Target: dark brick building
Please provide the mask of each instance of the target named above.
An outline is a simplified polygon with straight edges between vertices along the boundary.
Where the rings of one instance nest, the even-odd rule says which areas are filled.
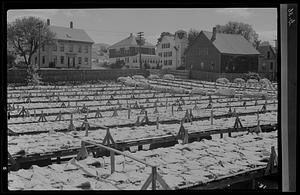
[[[262,45],[258,47],[258,51],[260,52],[259,61],[259,72],[277,73],[277,57],[275,49],[270,45]]]
[[[186,51],[186,64],[188,69],[204,71],[205,72],[228,73],[242,73],[250,71],[253,72],[258,72],[258,64],[259,52],[253,47],[251,43],[246,40],[243,36],[234,34],[230,34],[216,33],[216,29],[214,27],[213,32],[201,31],[197,38]]]

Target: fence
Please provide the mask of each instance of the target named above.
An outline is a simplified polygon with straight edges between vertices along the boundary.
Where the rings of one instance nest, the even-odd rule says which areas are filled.
[[[191,79],[199,80],[212,81],[217,81],[215,80],[219,78],[222,77],[229,79],[231,81],[232,81],[236,78],[241,78],[245,77],[245,73],[217,73],[211,72],[197,71],[193,70],[192,72],[191,70]],[[273,81],[276,80],[277,80],[277,75],[272,73],[258,73],[262,78],[266,78]]]
[[[182,79],[192,79],[199,80],[214,81],[218,78],[223,77],[227,78],[231,81],[235,78],[243,78],[245,74],[241,73],[218,73],[198,71],[194,70],[190,72],[189,70],[173,70],[165,69],[159,70],[151,69],[147,70],[133,69],[126,69],[118,70],[114,69],[100,70],[78,70],[62,69],[58,70],[52,69],[47,70],[40,70],[38,71],[43,81],[47,82],[64,81],[77,81],[100,80],[114,80],[121,76],[142,75],[146,77],[151,74],[156,74],[161,76],[165,74],[174,74],[175,78]],[[26,70],[12,70],[7,72],[7,83],[25,83],[27,75]],[[277,80],[277,75],[270,73],[259,73],[263,78],[267,78],[270,80]]]
[[[43,82],[69,81],[77,81],[100,80],[114,80],[121,76],[131,76],[139,74],[139,75],[148,76],[149,72],[145,70],[134,69],[116,70],[112,69],[106,70],[75,70],[65,69],[62,69],[58,70],[39,70],[38,72],[42,78]],[[12,70],[7,72],[7,82],[10,83],[25,83],[27,74],[25,70]]]

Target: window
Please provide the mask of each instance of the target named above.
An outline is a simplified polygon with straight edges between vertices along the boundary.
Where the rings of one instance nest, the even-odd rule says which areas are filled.
[[[172,65],[172,60],[168,60],[168,65]]]
[[[267,55],[267,59],[270,59],[270,52],[268,50]]]
[[[84,47],[85,53],[88,53],[88,46],[86,46]]]
[[[45,64],[45,56],[42,56],[42,64]]]
[[[270,70],[273,70],[273,62],[271,62],[270,65]]]
[[[80,57],[78,57],[78,64],[81,64],[82,62],[82,58]]]
[[[85,65],[88,65],[88,58],[86,56],[85,61]]]
[[[81,53],[81,49],[82,51],[81,46],[82,45],[79,45],[78,48],[78,52]]]
[[[35,64],[37,64],[37,57],[35,57]]]
[[[204,63],[202,61],[200,65],[201,69],[204,69]]]
[[[57,46],[58,45],[54,44],[53,49],[53,51],[57,51]]]
[[[214,63],[212,63],[211,66],[211,70],[214,70]]]
[[[60,47],[60,51],[63,52],[64,52],[64,47],[63,43]]]
[[[164,65],[167,65],[168,62],[166,61],[168,60],[164,60]]]
[[[64,64],[64,56],[61,56],[60,59],[60,63],[63,64]]]
[[[170,51],[169,54],[169,56],[172,56],[172,51]]]
[[[69,52],[73,52],[73,45],[71,43],[69,46]]]

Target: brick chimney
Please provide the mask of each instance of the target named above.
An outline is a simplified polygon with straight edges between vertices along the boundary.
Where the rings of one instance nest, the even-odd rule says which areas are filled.
[[[211,39],[212,43],[215,39],[216,41],[216,27],[213,27],[213,30]]]
[[[50,19],[47,19],[47,24],[49,27],[50,23]]]
[[[70,24],[70,28],[73,28],[73,22],[71,20]]]

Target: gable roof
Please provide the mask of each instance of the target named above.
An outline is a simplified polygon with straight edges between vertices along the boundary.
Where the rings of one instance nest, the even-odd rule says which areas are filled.
[[[54,34],[55,32],[55,39],[61,40],[76,41],[92,43],[94,43],[94,42],[89,36],[83,29],[78,29],[63,27],[50,25],[49,28]]]
[[[275,57],[276,55],[276,53],[275,48],[274,48],[270,45],[261,45],[258,47],[258,51],[262,54],[269,50],[270,51],[272,52]]]
[[[130,36],[116,43],[109,47],[109,49],[111,49],[119,47],[123,47],[127,46],[125,47],[132,46],[137,47],[139,46],[136,40],[138,38],[132,35],[130,35]],[[147,42],[146,41],[144,45],[141,46],[144,47],[142,46],[146,47],[144,46],[149,47],[156,47],[152,44]]]
[[[236,34],[235,34],[216,33],[216,38],[212,43],[219,51],[220,53],[229,54],[242,54],[247,55],[260,54],[252,45],[251,43],[246,40],[243,36]],[[211,32],[206,31],[202,31],[205,36],[210,40],[211,38],[213,33]]]

